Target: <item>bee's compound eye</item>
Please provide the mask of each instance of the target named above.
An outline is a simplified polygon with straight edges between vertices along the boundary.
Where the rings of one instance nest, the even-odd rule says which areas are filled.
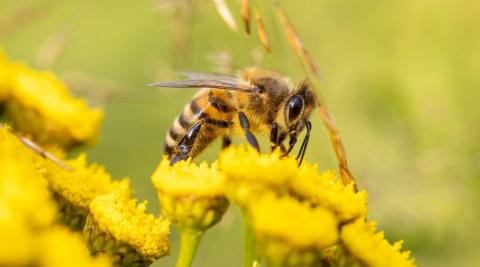
[[[295,121],[303,113],[304,105],[304,101],[301,97],[297,95],[290,98],[287,103],[286,110],[286,119],[287,123]]]

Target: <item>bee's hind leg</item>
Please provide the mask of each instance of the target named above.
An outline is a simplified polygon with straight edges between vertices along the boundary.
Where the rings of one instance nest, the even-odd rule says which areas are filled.
[[[240,124],[242,128],[245,133],[245,136],[250,145],[251,145],[259,152],[260,152],[260,148],[257,140],[253,134],[250,130],[250,125],[248,120],[246,116],[242,111],[238,112]]]
[[[203,120],[194,124],[185,134],[181,140],[176,147],[176,149],[177,153],[172,156],[170,164],[173,165],[177,162],[181,160],[184,160],[190,157],[192,149],[195,143],[197,137],[204,123],[204,121]]]

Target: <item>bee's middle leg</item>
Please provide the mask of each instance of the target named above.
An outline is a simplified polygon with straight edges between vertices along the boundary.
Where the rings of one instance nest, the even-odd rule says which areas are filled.
[[[259,152],[260,152],[260,148],[257,140],[253,134],[250,130],[250,124],[246,116],[242,111],[238,112],[240,124],[245,134],[246,138],[250,145],[251,145]]]

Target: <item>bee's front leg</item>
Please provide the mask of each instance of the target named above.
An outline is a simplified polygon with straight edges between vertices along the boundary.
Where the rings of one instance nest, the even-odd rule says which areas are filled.
[[[272,123],[271,128],[270,136],[270,140],[271,150],[272,152],[279,147],[282,153],[283,152],[284,154],[285,150],[286,150],[284,144],[283,146],[283,141],[284,141],[286,137],[286,133],[281,130],[279,125],[276,123]]]
[[[260,152],[260,148],[257,140],[253,134],[250,130],[250,125],[248,120],[246,116],[242,111],[238,112],[240,124],[242,128],[245,133],[246,138],[250,145],[251,145],[259,152]]]

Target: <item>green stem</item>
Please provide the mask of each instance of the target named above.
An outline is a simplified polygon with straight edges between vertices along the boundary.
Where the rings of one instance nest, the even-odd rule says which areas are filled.
[[[253,230],[249,222],[245,220],[243,224],[244,226],[244,267],[260,267],[261,257],[259,254],[256,249],[254,237],[253,232]]]
[[[192,264],[194,258],[201,239],[204,232],[188,229],[183,229],[180,231],[181,239],[180,248],[179,253],[177,259],[176,267],[190,267]]]

